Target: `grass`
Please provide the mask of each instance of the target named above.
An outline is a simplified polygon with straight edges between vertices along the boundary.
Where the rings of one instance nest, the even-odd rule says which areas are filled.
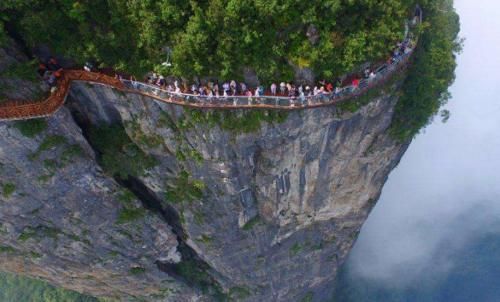
[[[132,275],[140,275],[145,273],[146,271],[146,269],[142,267],[134,267],[130,269],[129,272]]]
[[[196,124],[199,124],[211,127],[218,125],[223,129],[237,134],[244,133],[253,133],[260,130],[263,122],[280,124],[286,120],[289,112],[272,110],[252,110],[235,112],[233,111],[205,111],[205,112],[195,109],[186,109],[186,116],[189,121],[187,124],[190,128]]]
[[[229,293],[230,298],[235,300],[236,301],[240,301],[245,299],[251,296],[251,292],[246,288],[237,286],[235,287],[230,288]]]
[[[73,158],[82,156],[83,154],[83,149],[77,144],[73,144],[69,146],[62,152],[60,158],[63,163],[67,163],[73,159]]]
[[[35,237],[37,233],[36,233],[35,229],[28,227],[24,229],[23,230],[23,231],[18,238],[19,241],[26,241],[31,238]]]
[[[65,137],[64,136],[56,135],[48,135],[41,143],[36,151],[29,156],[29,160],[34,160],[38,158],[42,152],[43,152],[52,148],[66,143],[67,141]]]
[[[290,248],[289,253],[290,251],[290,256],[292,256],[292,257],[298,254],[303,248],[301,244],[297,243],[296,243],[291,247]]]
[[[58,229],[50,227],[44,226],[38,226],[34,228],[29,226],[24,228],[21,234],[19,235],[18,240],[23,241],[23,242],[35,237],[40,238],[51,238],[55,240],[57,240],[58,236],[61,232]]]
[[[124,179],[130,176],[141,176],[145,174],[145,171],[156,166],[158,162],[155,158],[145,153],[131,141],[124,129],[121,125],[113,125],[109,126],[91,127],[89,134],[90,141],[99,152],[99,163],[107,173]]]
[[[261,222],[261,220],[259,216],[256,216],[252,218],[244,225],[243,224],[242,230],[249,231],[249,230],[253,229],[253,227]]]
[[[30,138],[34,138],[35,137],[47,129],[47,122],[43,119],[31,119],[33,120],[19,121],[15,122],[14,127],[18,129],[21,133],[23,135],[26,137]]]
[[[190,203],[203,197],[203,192],[205,188],[205,183],[199,180],[192,179],[187,171],[182,170],[176,179],[174,179],[173,184],[170,184],[168,189],[165,194],[165,198],[168,202],[173,203],[177,203],[181,204],[186,203]]]
[[[307,292],[305,296],[299,301],[302,302],[312,302],[314,297],[314,296],[313,292]]]
[[[136,201],[136,196],[129,190],[125,189],[121,191],[118,196],[118,200],[123,204],[127,206],[133,205],[132,204],[135,199]]]
[[[11,254],[16,252],[17,251],[13,248],[9,246],[1,246],[0,244],[0,253],[6,253]]]
[[[29,254],[31,258],[36,259],[42,258],[42,255],[39,253],[31,251]]]
[[[123,208],[118,215],[118,217],[116,221],[117,224],[123,224],[127,223],[143,218],[145,214],[145,210],[141,208]]]
[[[208,245],[212,243],[213,239],[211,236],[204,234],[202,235],[198,238],[196,240],[205,244],[206,245]]]
[[[2,185],[2,193],[3,197],[8,198],[15,192],[16,188],[16,186],[12,183],[6,183]]]

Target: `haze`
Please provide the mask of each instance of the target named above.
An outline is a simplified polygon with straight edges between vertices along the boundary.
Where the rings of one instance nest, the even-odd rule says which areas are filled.
[[[350,258],[348,265],[349,271],[357,277],[385,283],[384,286],[403,287],[416,281],[425,282],[429,279],[438,280],[445,277],[455,265],[452,255],[461,251],[474,239],[489,233],[500,235],[500,79],[500,33],[500,0],[455,0],[455,6],[461,18],[461,36],[466,38],[463,53],[458,57],[457,80],[450,90],[453,96],[447,107],[452,113],[450,120],[444,125],[438,117],[412,144],[399,166],[391,175],[380,200],[363,229]]]

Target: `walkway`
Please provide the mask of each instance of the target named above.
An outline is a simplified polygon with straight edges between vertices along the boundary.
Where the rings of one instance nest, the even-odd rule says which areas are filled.
[[[149,97],[161,102],[194,108],[207,109],[263,109],[296,110],[334,105],[354,99],[364,94],[369,90],[383,85],[396,73],[407,67],[410,58],[413,52],[412,50],[402,55],[390,63],[383,64],[374,70],[375,76],[367,79],[362,79],[357,87],[351,86],[342,87],[340,91],[310,96],[289,97],[281,96],[210,96],[204,96],[166,91],[161,89],[157,86],[135,81],[117,79],[103,74],[90,72],[82,70],[64,70],[57,84],[57,90],[46,99],[42,101],[8,101],[0,103],[0,121],[23,120],[50,116],[63,106],[73,81],[78,81],[102,84],[117,89],[126,93],[137,94]],[[417,22],[422,23],[422,10],[417,6],[416,14]],[[405,40],[408,36],[408,25],[406,26]]]
[[[116,79],[107,75],[79,70],[64,70],[62,75],[58,82],[58,89],[45,100],[37,102],[15,101],[7,101],[0,104],[0,121],[31,119],[50,116],[63,106],[73,81],[79,81],[102,84],[117,89],[126,93],[139,94],[149,97],[161,102],[194,108],[213,109],[267,109],[294,110],[334,105],[343,102],[359,97],[369,90],[383,85],[393,74],[406,67],[412,51],[391,64],[384,64],[375,70],[375,77],[361,80],[358,87],[348,86],[344,87],[337,93],[329,93],[306,97],[262,96],[258,97],[254,96],[250,97],[246,96],[210,97],[181,93],[169,92],[154,85],[133,81]]]

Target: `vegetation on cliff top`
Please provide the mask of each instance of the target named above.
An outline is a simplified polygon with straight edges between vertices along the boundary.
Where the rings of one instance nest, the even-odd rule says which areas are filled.
[[[363,62],[385,59],[390,49],[403,35],[403,25],[417,3],[424,7],[425,21],[413,65],[403,85],[403,95],[397,107],[391,130],[394,137],[404,141],[411,138],[432,119],[449,97],[447,89],[454,79],[455,53],[461,47],[456,38],[459,28],[458,17],[452,8],[453,0],[385,0],[382,6],[378,0],[355,0],[351,1],[331,0],[318,1],[276,0],[262,0],[154,1],[112,0],[82,1],[68,0],[58,1],[57,10],[52,2],[33,0],[11,0],[0,3],[0,44],[8,34],[29,48],[39,45],[47,45],[56,53],[65,55],[81,63],[91,60],[137,75],[153,69],[161,69],[166,73],[189,78],[200,76],[241,79],[247,67],[251,67],[264,83],[272,79],[291,80],[294,74],[293,66],[310,67],[318,77],[330,79],[348,72]],[[167,51],[174,63],[170,70],[161,65],[167,58]],[[251,127],[259,123],[246,123],[239,126],[233,120],[228,124],[240,128]],[[253,116],[249,121],[259,119]]]
[[[453,0],[430,0],[423,3],[425,14],[425,21],[422,27],[423,31],[420,36],[419,43],[413,58],[413,63],[403,84],[401,97],[397,105],[391,128],[391,133],[396,139],[405,140],[412,138],[424,127],[431,122],[433,118],[450,97],[448,88],[455,79],[456,55],[461,49],[461,41],[457,38],[460,27],[459,18],[453,8]]]
[[[86,1],[64,0],[56,2],[33,0],[11,0],[0,3],[0,36],[14,33],[29,47],[42,44],[50,46],[55,53],[63,54],[82,63],[86,60],[95,60],[128,72],[139,74],[161,64],[166,58],[166,47],[171,49],[174,63],[172,73],[186,77],[195,76],[211,76],[225,78],[241,78],[245,67],[252,67],[261,79],[266,80],[277,78],[292,80],[293,68],[289,63],[302,67],[311,67],[318,76],[331,77],[345,73],[361,62],[385,58],[389,50],[388,46],[401,39],[405,21],[417,2],[416,0],[385,0],[382,6],[379,0],[355,0],[351,1],[331,0],[316,1],[238,0],[179,1],[175,0],[161,1],[106,0]]]

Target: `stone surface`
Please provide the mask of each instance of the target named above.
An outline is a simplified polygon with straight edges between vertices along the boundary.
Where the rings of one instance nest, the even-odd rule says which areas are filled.
[[[235,301],[327,301],[338,269],[345,260],[363,223],[377,200],[389,173],[396,166],[408,145],[393,141],[388,133],[397,93],[393,91],[375,99],[355,113],[343,113],[339,108],[331,107],[291,112],[282,122],[262,122],[259,129],[253,132],[229,130],[213,120],[214,113],[188,110],[136,95],[127,95],[102,85],[74,83],[65,107],[47,121],[49,127],[35,138],[24,137],[14,123],[0,123],[0,185],[14,187],[13,193],[0,195],[0,269],[20,274],[43,278],[56,285],[97,296],[116,297],[123,301],[135,296],[150,301],[209,301],[215,298],[203,294],[193,281],[172,269],[192,258],[204,266],[212,281]],[[158,165],[128,185],[134,194],[101,170],[91,145],[85,136],[86,125],[122,124],[131,139],[144,151],[157,159]],[[186,199],[165,194],[173,187],[179,186],[181,171],[187,172],[191,183],[180,191],[188,192],[195,183],[203,190],[203,196]],[[119,218],[125,208],[141,209],[145,204],[149,208],[137,219],[121,224]],[[228,112],[235,120],[245,119],[246,111]],[[21,89],[25,83],[15,82]]]
[[[284,123],[262,123],[260,130],[253,133],[237,133],[195,121],[191,112],[186,113],[183,108],[157,102],[142,96],[124,95],[101,85],[78,84],[73,86],[69,107],[79,115],[86,116],[93,124],[120,122],[142,149],[158,158],[161,164],[149,172],[149,176],[139,180],[162,200],[181,169],[186,169],[193,178],[203,181],[206,187],[203,199],[192,202],[178,201],[170,204],[183,218],[182,228],[189,238],[185,241],[222,277],[220,282],[225,289],[243,288],[252,294],[247,301],[295,301],[312,292],[314,301],[323,301],[329,294],[329,285],[335,278],[336,270],[345,259],[365,219],[378,198],[389,173],[399,161],[407,146],[393,141],[387,133],[396,99],[389,95],[375,99],[356,113],[339,114],[338,108],[333,107],[301,111],[290,113]],[[176,158],[177,151],[187,149],[199,153],[204,159],[198,162],[192,158],[182,161]],[[144,138],[161,137],[160,141],[155,148],[141,142]],[[163,123],[166,117],[171,123]],[[244,115],[241,111],[232,114]],[[179,124],[190,125],[181,128]]]
[[[158,270],[155,261],[179,262],[181,257],[177,249],[178,242],[170,227],[157,214],[146,211],[143,217],[128,223],[119,223],[118,218],[124,207],[141,208],[141,204],[134,196],[126,198],[126,191],[111,178],[105,175],[96,163],[94,153],[65,108],[48,120],[48,129],[33,139],[25,137],[10,123],[0,123],[0,161],[1,165],[0,184],[14,184],[15,190],[10,196],[0,195],[0,221],[1,225],[0,240],[4,252],[0,254],[0,268],[11,272],[44,278],[57,285],[98,296],[114,296],[121,297],[150,295],[173,291],[189,297],[191,291],[182,284],[177,284],[173,278]],[[58,136],[64,137],[64,142],[39,153],[37,157],[33,158],[40,146],[49,139]],[[65,158],[68,150],[80,150],[78,154]],[[134,267],[146,270],[144,274],[134,274]]]

